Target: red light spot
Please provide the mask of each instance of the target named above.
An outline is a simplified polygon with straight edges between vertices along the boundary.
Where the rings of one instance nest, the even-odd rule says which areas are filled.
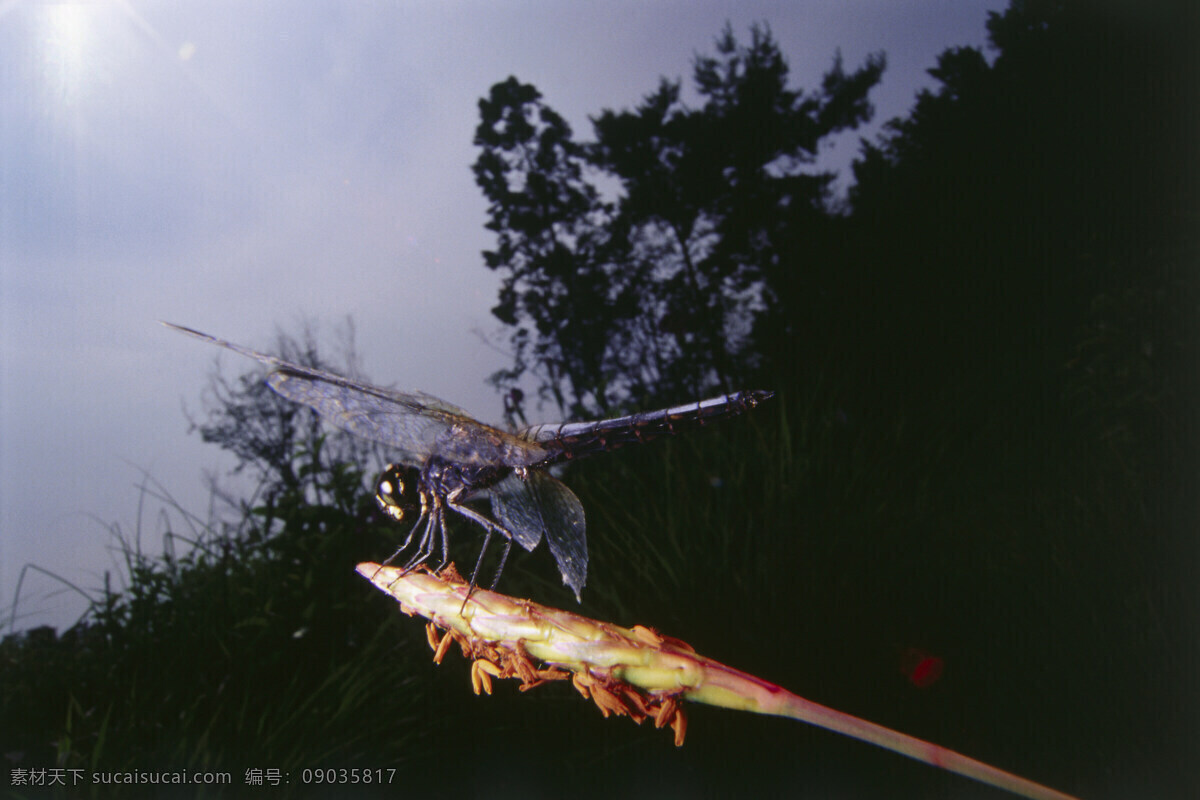
[[[902,660],[902,670],[911,684],[919,688],[924,688],[933,684],[941,677],[944,666],[943,659],[915,648],[910,648],[903,653]]]
[[[943,660],[937,657],[928,657],[920,662],[910,675],[910,681],[916,686],[923,688],[928,686],[937,681],[941,676],[943,669]]]

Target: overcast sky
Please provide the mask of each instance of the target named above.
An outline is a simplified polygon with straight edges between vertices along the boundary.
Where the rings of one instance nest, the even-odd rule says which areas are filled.
[[[984,45],[986,11],[1002,9],[1002,0],[701,0],[326,2],[47,2],[0,0],[0,605],[6,626],[21,569],[31,563],[91,591],[117,563],[106,523],[136,531],[141,470],[147,470],[187,508],[202,515],[208,502],[201,473],[229,467],[221,453],[189,433],[182,405],[196,410],[217,350],[155,325],[157,319],[179,322],[250,346],[269,347],[276,327],[295,332],[301,320],[315,320],[327,344],[344,318],[353,318],[364,372],[377,383],[427,390],[495,423],[502,405],[483,379],[508,361],[482,338],[500,331],[490,314],[499,282],[483,266],[480,251],[491,246],[482,198],[470,173],[478,99],[511,74],[535,86],[582,138],[590,138],[589,114],[634,106],[665,77],[690,79],[693,56],[708,52],[727,19],[743,41],[752,22],[767,22],[792,69],[792,86],[815,88],[839,47],[850,70],[873,51],[885,50],[889,66],[873,96],[876,120],[825,153],[826,163],[842,170],[856,152],[858,137],[907,112],[937,54],[949,45]],[[41,574],[29,574],[17,604],[18,626],[73,623],[86,601]],[[163,531],[149,502],[140,525],[146,547],[157,551]],[[253,364],[228,353],[220,361],[228,374]]]

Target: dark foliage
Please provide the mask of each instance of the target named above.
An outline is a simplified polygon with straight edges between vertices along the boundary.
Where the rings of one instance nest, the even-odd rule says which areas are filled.
[[[854,73],[846,73],[839,55],[817,93],[789,89],[787,65],[768,31],[755,27],[749,45],[741,45],[728,28],[716,42],[717,56],[696,59],[694,81],[704,104],[693,110],[681,101],[681,84],[665,81],[633,111],[605,111],[593,120],[595,142],[576,144],[566,123],[542,102],[537,90],[510,77],[483,100],[476,142],[483,150],[473,169],[490,203],[488,228],[497,232],[497,250],[485,253],[486,264],[504,275],[497,317],[513,327],[514,367],[496,378],[500,386],[513,385],[529,372],[538,376],[541,393],[575,415],[599,413],[618,406],[697,396],[743,383],[761,361],[761,331],[780,327],[781,304],[774,291],[778,273],[792,269],[777,258],[777,240],[824,215],[831,175],[811,171],[819,143],[832,133],[855,126],[872,113],[865,96],[883,74],[883,56],[873,56]]]
[[[848,355],[897,383],[928,388],[987,368],[1035,384],[1084,353],[1097,325],[1114,324],[1125,311],[1143,318],[1123,335],[1144,340],[1142,357],[1173,367],[1191,331],[1181,328],[1194,284],[1187,260],[1195,255],[1197,148],[1193,93],[1197,75],[1178,19],[1125,7],[1069,2],[1028,2],[991,16],[987,30],[996,55],[992,65],[970,47],[947,50],[931,73],[942,86],[921,94],[909,118],[892,121],[878,144],[865,144],[851,198],[859,251],[845,302],[872,326],[849,342]],[[1127,305],[1126,291],[1142,297],[1159,291],[1160,307],[1097,314],[1102,306]]]

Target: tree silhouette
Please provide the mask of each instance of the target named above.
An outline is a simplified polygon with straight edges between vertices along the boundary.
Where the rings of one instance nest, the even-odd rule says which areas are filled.
[[[976,383],[980,397],[1023,392],[1027,401],[1056,403],[1066,381],[1085,378],[1101,362],[1121,361],[1118,373],[1143,375],[1151,382],[1132,389],[1148,400],[1179,379],[1193,335],[1188,308],[1195,296],[1195,271],[1184,266],[1196,253],[1198,127],[1194,111],[1196,73],[1187,36],[1194,13],[1060,0],[1014,3],[1003,13],[992,12],[987,25],[994,62],[973,48],[949,48],[930,72],[940,86],[920,94],[909,117],[890,121],[882,138],[864,146],[850,194],[855,246],[840,304],[872,323],[858,335],[846,334],[840,358],[876,375],[880,390],[929,393],[937,385]],[[1122,352],[1101,353],[1096,344],[1105,339]]]
[[[542,393],[580,415],[631,401],[644,404],[650,394],[676,400],[730,387],[752,374],[758,363],[756,338],[768,317],[783,318],[789,298],[773,289],[798,265],[781,262],[777,254],[800,220],[828,217],[830,175],[811,171],[820,142],[830,133],[856,126],[871,114],[866,94],[879,80],[885,62],[880,54],[849,75],[838,56],[817,93],[788,89],[788,66],[766,28],[753,27],[749,45],[739,44],[728,26],[716,43],[717,56],[696,59],[693,81],[704,104],[694,109],[683,102],[680,82],[664,81],[632,111],[605,111],[592,120],[596,141],[576,144],[565,121],[542,103],[537,90],[510,78],[483,100],[476,142],[483,150],[475,166],[477,180],[491,202],[489,228],[497,232],[498,248],[485,254],[487,266],[505,273],[497,317],[513,327],[514,368],[498,376],[500,385],[512,385],[530,370],[540,375]]]
[[[600,385],[605,344],[604,332],[596,329],[586,307],[606,307],[613,297],[597,266],[604,260],[593,254],[604,247],[603,218],[607,215],[595,189],[584,177],[588,166],[581,147],[571,139],[570,127],[556,112],[541,103],[540,92],[511,78],[492,87],[489,98],[480,101],[481,120],[474,141],[483,151],[474,166],[476,178],[490,202],[488,228],[497,233],[497,250],[484,253],[486,266],[504,272],[499,302],[492,312],[504,323],[517,327],[511,339],[516,358],[512,369],[495,377],[499,385],[513,385],[528,369],[537,368],[544,374],[541,390],[552,395],[559,408],[579,405]]]

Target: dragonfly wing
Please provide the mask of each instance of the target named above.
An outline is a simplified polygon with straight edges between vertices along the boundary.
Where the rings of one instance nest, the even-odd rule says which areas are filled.
[[[435,454],[457,464],[522,467],[545,461],[549,453],[542,445],[474,420],[461,408],[421,391],[399,391],[377,387],[317,369],[296,364],[185,327],[163,322],[165,326],[254,359],[273,368],[267,377],[268,386],[285,398],[310,406],[332,424],[362,438],[382,443],[399,451],[401,461],[414,467]]]
[[[267,382],[276,392],[289,399],[312,407],[333,424],[357,436],[389,445],[402,451],[410,464],[417,465],[433,454],[457,464],[521,467],[544,460],[548,453],[540,444],[526,440],[473,419],[464,411],[424,392],[387,390],[308,370],[299,371],[290,366],[276,368],[267,377]]]
[[[433,454],[460,465],[498,465],[520,467],[543,461],[548,453],[541,445],[477,421],[461,409],[424,392],[389,390],[355,382],[330,374],[288,366],[275,368],[267,377],[267,382],[276,392],[289,399],[312,407],[333,424],[357,436],[389,445],[400,450],[409,464],[417,465]]]
[[[586,580],[588,559],[585,515],[581,502],[567,486],[552,476],[538,470],[530,473],[535,492],[547,519],[545,537],[561,573],[564,583],[571,588],[581,603],[581,592]]]
[[[359,437],[389,445],[401,451],[408,464],[419,464],[433,452],[439,435],[458,424],[474,424],[470,417],[449,411],[452,406],[424,393],[414,392],[396,392],[354,382],[335,376],[287,365],[278,367],[267,376],[267,383],[276,392],[287,399],[310,406],[332,424]]]
[[[457,423],[477,424],[461,408],[423,392],[403,392],[386,389],[355,381],[321,370],[296,364],[183,326],[162,322],[164,326],[254,359],[272,368],[266,380],[272,389],[287,399],[310,406],[333,424],[360,437],[390,445],[400,450],[407,464],[420,464],[432,451],[437,437]]]
[[[541,513],[531,492],[527,481],[513,472],[488,490],[492,507],[493,515],[514,537],[523,548],[531,552],[535,549],[542,539],[545,526]]]
[[[520,544],[531,552],[544,536],[559,568],[564,583],[574,591],[578,600],[586,580],[587,568],[586,522],[582,504],[571,490],[555,478],[541,471],[528,471],[524,477],[514,472],[490,489],[493,511],[498,520],[509,529]]]

